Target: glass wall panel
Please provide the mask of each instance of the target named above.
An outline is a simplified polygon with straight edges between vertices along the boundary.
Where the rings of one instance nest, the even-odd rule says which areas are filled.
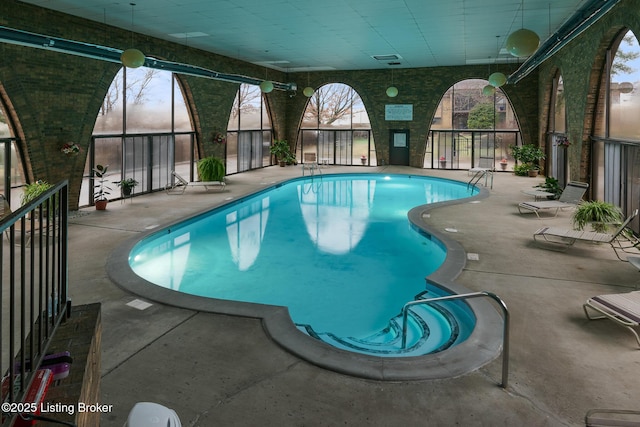
[[[319,164],[363,165],[377,165],[377,159],[375,153],[375,145],[370,128],[370,121],[362,100],[355,90],[349,86],[337,82],[320,87],[310,98],[305,109],[296,147],[296,155],[299,162],[303,161],[304,153],[316,153]]]
[[[229,119],[227,127],[226,174],[236,173],[271,165],[271,158],[270,149],[272,136],[271,123],[266,101],[258,86],[245,84],[240,84]]]
[[[123,133],[124,124],[123,123],[123,81],[125,68],[123,66],[117,74],[111,84],[103,101],[94,126],[93,134],[119,134]]]
[[[563,82],[562,76],[559,76],[556,82],[556,88],[554,98],[554,109],[553,124],[552,131],[558,133],[565,133],[566,129],[566,107],[564,91]]]
[[[193,126],[191,122],[191,116],[187,108],[187,104],[185,101],[181,86],[175,78],[173,79],[174,111],[174,130],[177,132],[193,131]]]
[[[640,124],[638,120],[640,116],[640,73],[640,47],[634,34],[630,30],[622,37],[614,57],[611,70],[609,100],[610,109],[609,118],[609,137],[623,139],[630,139],[640,141]]]
[[[513,165],[513,160],[510,156],[509,145],[515,145],[519,140],[519,127],[517,119],[507,96],[500,88],[496,88],[494,94],[486,95],[482,89],[489,84],[487,80],[477,79],[470,79],[456,83],[445,92],[431,120],[431,129],[426,141],[423,164],[424,168],[444,168],[451,169],[479,167],[484,168],[493,168],[504,158]],[[506,165],[502,170],[508,170]]]
[[[141,67],[136,69],[126,68],[126,133],[163,132],[171,131],[171,122],[172,76],[171,72]]]

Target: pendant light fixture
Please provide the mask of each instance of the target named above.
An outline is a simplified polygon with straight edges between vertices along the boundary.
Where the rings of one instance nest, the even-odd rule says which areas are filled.
[[[482,89],[482,94],[486,96],[490,96],[494,94],[495,94],[496,88],[490,84],[485,86]]]
[[[386,90],[386,92],[387,96],[392,98],[397,96],[398,94],[398,89],[393,84],[393,69],[391,70],[392,78],[391,86],[389,86]]]
[[[488,78],[489,84],[495,88],[498,88],[502,86],[506,83],[507,79],[506,75],[500,72],[495,72],[491,74]],[[496,38],[496,49],[497,53],[495,54],[497,59],[499,52],[499,34]],[[495,94],[495,89],[494,92]]]
[[[129,48],[122,52],[120,59],[122,63],[125,67],[132,68],[137,68],[143,65],[146,59],[144,54],[140,50],[133,48]],[[133,45],[133,39],[134,17],[134,11],[135,3],[130,3],[132,10],[131,39],[131,45]]]
[[[269,80],[266,80],[267,76],[267,69],[265,69],[265,76],[265,80],[263,81],[259,84],[260,90],[264,93],[270,93],[274,88],[273,82]]]
[[[309,80],[309,71],[307,74],[307,85],[303,90],[303,92],[304,96],[308,97],[308,98],[312,96],[315,91],[314,90],[310,85]]]
[[[517,30],[509,35],[506,41],[506,50],[512,55],[516,57],[527,57],[532,55],[537,49],[540,42],[540,38],[534,31],[524,28],[524,16],[523,0],[522,0],[521,5],[522,27],[521,29]]]

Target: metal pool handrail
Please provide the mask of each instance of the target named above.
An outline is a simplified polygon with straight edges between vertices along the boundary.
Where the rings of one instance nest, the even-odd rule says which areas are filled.
[[[460,294],[409,301],[402,307],[402,348],[404,349],[406,346],[407,322],[408,310],[411,306],[421,304],[431,304],[432,302],[449,300],[464,299],[468,299],[480,297],[487,297],[491,298],[499,304],[503,312],[504,321],[503,336],[503,352],[502,375],[502,380],[501,387],[506,388],[508,385],[508,367],[509,345],[509,312],[506,305],[503,300],[493,293],[484,291],[470,293]]]

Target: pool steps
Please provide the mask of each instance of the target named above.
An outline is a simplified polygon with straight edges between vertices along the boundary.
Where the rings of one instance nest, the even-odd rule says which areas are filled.
[[[409,311],[406,347],[402,349],[402,315],[399,314],[390,320],[388,326],[374,334],[366,338],[339,337],[329,332],[316,332],[310,325],[298,324],[297,327],[306,334],[341,349],[367,354],[390,357],[399,356],[418,356],[442,351],[454,345],[460,334],[460,328],[454,315],[442,305],[429,304],[413,306]],[[415,299],[424,299],[430,297],[425,291],[417,295]]]

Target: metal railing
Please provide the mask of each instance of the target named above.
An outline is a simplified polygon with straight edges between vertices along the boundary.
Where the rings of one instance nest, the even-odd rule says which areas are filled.
[[[499,304],[503,312],[504,321],[503,334],[503,352],[502,375],[502,381],[501,386],[505,389],[508,385],[508,367],[509,345],[509,312],[504,301],[494,294],[486,291],[481,291],[472,293],[451,295],[417,300],[408,302],[403,306],[402,313],[402,348],[406,348],[407,322],[408,311],[411,306],[422,304],[430,304],[438,301],[455,300],[468,299],[480,297],[489,297]]]
[[[58,325],[68,314],[67,264],[68,260],[68,183],[64,181],[54,186],[34,200],[14,212],[5,203],[0,224],[0,234],[3,241],[0,247],[0,278],[1,282],[0,305],[0,372],[3,376],[0,394],[0,403],[22,402],[35,375],[36,369],[31,368],[40,365]],[[16,413],[7,413],[3,410],[0,425],[9,427],[16,418]]]

